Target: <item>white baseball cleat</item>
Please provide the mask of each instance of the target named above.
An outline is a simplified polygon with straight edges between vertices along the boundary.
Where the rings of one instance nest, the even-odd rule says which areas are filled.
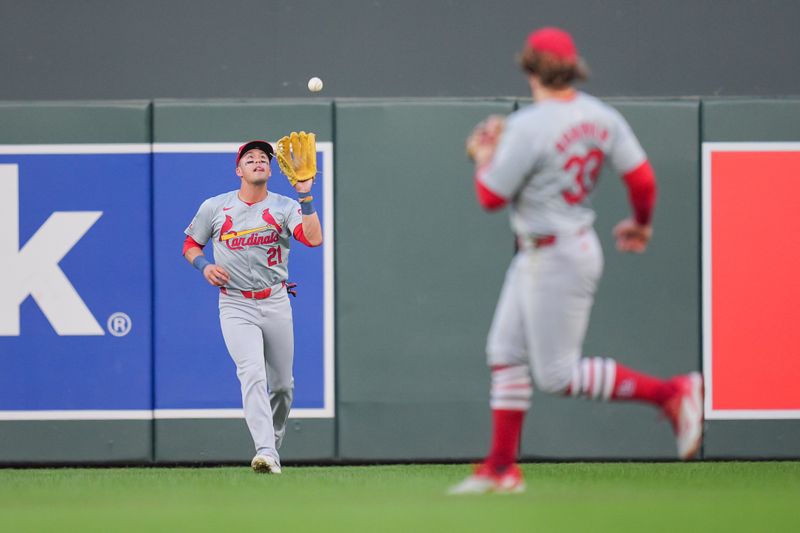
[[[492,471],[490,467],[486,464],[482,464],[477,466],[474,473],[461,482],[453,486],[448,490],[447,494],[452,495],[481,494],[493,493],[504,494],[520,493],[524,492],[526,487],[522,476],[522,472],[516,464],[510,466],[501,474]]]
[[[703,425],[703,386],[701,373],[696,372],[672,378],[678,389],[674,396],[667,401],[663,408],[665,414],[672,424],[676,438],[678,457],[682,460],[692,459],[698,452],[701,444]]]
[[[281,474],[281,468],[277,460],[271,456],[261,455],[256,455],[251,462],[251,466],[254,471],[258,473],[262,473]]]

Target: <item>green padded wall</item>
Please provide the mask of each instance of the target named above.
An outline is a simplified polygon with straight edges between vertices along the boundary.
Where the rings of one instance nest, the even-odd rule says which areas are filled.
[[[246,425],[244,419],[155,419],[155,460],[159,463],[230,463],[245,464],[253,457],[253,443]],[[320,461],[334,459],[335,447],[335,419],[297,419],[291,418],[288,423],[284,444],[280,450],[282,462],[303,461]]]
[[[109,101],[107,102],[42,102],[30,103],[0,102],[0,144],[27,144],[50,143],[56,144],[91,143],[150,143],[150,101]]]
[[[155,100],[153,110],[153,139],[155,143],[194,142],[235,142],[252,138],[276,139],[293,130],[315,131],[318,141],[333,141],[332,105],[330,101],[304,99],[295,101],[287,100],[218,100],[208,101],[176,100]],[[154,452],[156,461],[162,463],[201,462],[246,462],[252,458],[253,450],[251,438],[243,419],[156,419],[155,424]],[[331,459],[335,457],[335,419],[290,419],[285,442],[281,450],[281,459],[286,461]]]
[[[54,464],[138,464],[152,461],[152,446],[153,424],[151,420],[53,420],[49,421],[0,421],[0,464],[35,464],[39,465]]]
[[[702,127],[702,142],[800,142],[800,98],[776,99],[707,99],[703,100]]]
[[[155,100],[153,108],[153,140],[157,143],[184,142],[233,142],[251,138],[277,139],[290,131],[316,131],[318,141],[332,141],[332,105],[330,101],[304,99],[300,100],[281,99],[277,100]]]
[[[489,437],[488,374],[484,361],[485,336],[513,246],[506,213],[489,215],[479,210],[473,197],[470,166],[463,157],[463,139],[477,120],[491,112],[509,112],[513,107],[503,102],[390,103],[380,102],[337,104],[337,219],[340,451],[343,458],[400,459],[423,458],[475,458],[486,452]],[[597,225],[607,252],[607,273],[601,285],[586,353],[618,357],[623,363],[660,375],[694,370],[699,366],[697,221],[698,103],[662,101],[618,105],[637,130],[662,181],[656,239],[646,257],[617,256],[607,238],[614,223],[629,213],[626,193],[618,178],[606,173],[596,201],[601,214]],[[527,457],[674,457],[674,441],[667,423],[657,424],[654,411],[637,405],[609,406],[536,394],[522,450]],[[375,199],[354,204],[356,198]]]
[[[800,98],[788,99],[704,99],[702,118],[702,141],[707,142],[800,142]],[[711,420],[706,422],[704,453],[706,458],[800,458],[800,420]],[[782,320],[791,320],[793,317],[775,317]],[[787,227],[791,226],[791,221],[787,221]]]
[[[604,273],[598,289],[584,348],[584,355],[612,357],[622,364],[660,377],[700,369],[699,317],[699,163],[698,140],[699,101],[644,100],[640,101],[610,100],[628,121],[645,149],[657,175],[658,195],[654,219],[654,237],[645,255],[621,254],[616,251],[611,233],[615,224],[630,214],[627,190],[619,177],[606,166],[600,178],[593,200],[598,215],[595,228],[602,242],[605,261]],[[632,403],[611,403],[555,397],[535,392],[522,443],[522,453],[528,457],[597,459],[675,458],[675,444],[669,424],[650,406]]]
[[[137,463],[150,461],[152,457],[152,420],[48,420],[44,421],[0,421],[0,464]],[[48,102],[26,103],[0,102],[0,144],[140,143],[150,143],[150,102],[143,101],[103,102]]]
[[[486,214],[475,203],[470,164],[464,156],[463,141],[474,124],[490,113],[507,113],[522,103],[509,100],[344,100],[335,102],[308,99],[300,101],[156,101],[153,105],[153,142],[230,142],[253,136],[275,138],[291,129],[316,130],[320,141],[335,141],[337,402],[335,419],[291,419],[282,456],[285,461],[324,460],[469,460],[483,456],[489,443],[488,373],[484,360],[485,337],[513,246],[506,213]],[[680,100],[610,100],[631,123],[652,162],[660,184],[653,241],[645,256],[616,253],[610,234],[613,225],[629,213],[626,191],[619,178],[605,169],[594,197],[606,263],[585,345],[585,354],[605,356],[654,375],[665,376],[701,368],[700,267],[700,140],[725,141],[800,141],[800,100]],[[243,420],[184,420],[143,421],[0,421],[0,463],[131,463],[242,462],[252,456],[252,444]],[[527,458],[570,459],[673,458],[674,443],[669,426],[649,407],[636,404],[611,404],[559,398],[536,392],[522,442],[522,455]],[[149,102],[49,103],[0,103],[0,144],[149,142],[151,137]],[[706,421],[704,458],[796,457],[800,426],[797,420],[745,421]]]
[[[513,246],[506,217],[485,215],[475,201],[471,165],[465,157],[464,140],[476,123],[491,113],[509,113],[514,102],[411,101],[338,102],[336,108],[337,244],[337,321],[339,453],[343,459],[450,459],[475,457],[483,452],[489,435],[488,376],[484,360],[485,338],[506,260],[511,256]]]

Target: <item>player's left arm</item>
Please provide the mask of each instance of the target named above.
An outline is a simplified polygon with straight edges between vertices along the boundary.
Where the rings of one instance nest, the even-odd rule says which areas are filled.
[[[295,227],[293,233],[295,239],[308,246],[315,247],[321,245],[323,241],[323,235],[320,221],[317,213],[313,206],[311,192],[313,180],[298,181],[294,186],[299,195],[302,217],[302,222]]]
[[[655,173],[643,149],[627,123],[621,116],[617,115],[618,120],[616,141],[610,153],[612,166],[620,173],[627,188],[632,211],[632,216],[623,220],[616,225],[613,232],[618,250],[624,252],[644,253],[652,237],[652,220],[657,190]]]
[[[624,252],[643,253],[652,237],[652,217],[656,195],[656,179],[650,162],[646,160],[633,170],[622,176],[628,190],[629,199],[633,213],[632,217],[624,219],[615,226],[613,232],[618,250]]]

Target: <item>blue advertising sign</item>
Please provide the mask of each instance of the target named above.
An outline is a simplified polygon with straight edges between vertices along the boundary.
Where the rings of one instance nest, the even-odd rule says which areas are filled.
[[[156,418],[200,418],[241,417],[241,394],[235,366],[226,349],[220,329],[218,310],[219,290],[213,287],[182,258],[183,233],[205,199],[239,188],[240,180],[234,172],[237,144],[219,143],[184,144],[158,143],[154,146],[153,248],[155,284],[154,297],[154,334],[155,358],[154,405]],[[315,205],[323,225],[324,243],[320,248],[308,248],[296,241],[292,242],[289,264],[289,280],[298,283],[298,297],[292,299],[295,335],[295,354],[294,365],[295,387],[292,417],[333,417],[333,172],[331,143],[318,143],[318,172],[313,191]],[[269,190],[293,198],[297,196],[273,159]],[[206,246],[204,253],[211,257],[211,246]]]
[[[239,187],[234,170],[235,144],[202,144],[0,145],[0,269],[5,281],[0,286],[0,420],[202,418],[241,417],[241,398],[235,367],[226,350],[220,330],[217,305],[218,292],[182,258],[183,232],[204,199]],[[333,144],[318,143],[318,177],[314,189],[315,205],[322,221],[325,241],[320,248],[308,248],[294,241],[289,262],[289,280],[298,283],[299,295],[292,300],[295,332],[295,399],[292,417],[333,417]],[[269,189],[293,198],[297,196],[274,165]]]
[[[150,257],[151,145],[0,145],[0,216],[4,222],[0,237],[0,271],[5,279],[0,290],[0,419],[145,418],[152,417],[152,310]]]

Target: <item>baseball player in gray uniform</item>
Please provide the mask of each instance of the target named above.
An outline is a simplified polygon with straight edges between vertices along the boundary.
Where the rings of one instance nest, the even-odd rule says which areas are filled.
[[[486,350],[491,371],[492,444],[488,456],[466,480],[449,489],[454,494],[524,491],[523,475],[516,463],[524,415],[530,406],[534,385],[543,392],[605,400],[640,400],[658,406],[672,423],[680,459],[691,459],[699,448],[702,430],[702,379],[696,372],[663,380],[632,370],[609,358],[582,357],[581,351],[596,288],[603,269],[602,249],[593,227],[595,215],[589,200],[606,159],[627,185],[633,216],[614,227],[618,251],[643,253],[652,235],[651,222],[656,193],[655,176],[642,147],[622,116],[611,107],[573,87],[574,81],[586,78],[587,70],[569,33],[557,28],[543,28],[529,34],[519,60],[531,87],[534,104],[512,114],[507,120],[494,116],[479,124],[467,141],[467,150],[475,163],[475,185],[479,203],[489,211],[508,205],[518,249],[508,269],[488,337]]]
[[[185,231],[184,256],[212,286],[219,287],[219,308],[221,329],[227,349],[236,365],[241,388],[244,415],[257,451],[251,465],[256,472],[281,473],[279,450],[293,398],[293,317],[286,286],[291,237],[308,246],[319,246],[322,242],[321,224],[309,197],[313,180],[299,181],[294,185],[300,197],[300,202],[267,190],[273,147],[265,141],[255,140],[244,144],[237,150],[235,171],[241,180],[240,188],[208,199],[203,202],[191,223]],[[205,258],[202,249],[211,239],[215,264]]]

